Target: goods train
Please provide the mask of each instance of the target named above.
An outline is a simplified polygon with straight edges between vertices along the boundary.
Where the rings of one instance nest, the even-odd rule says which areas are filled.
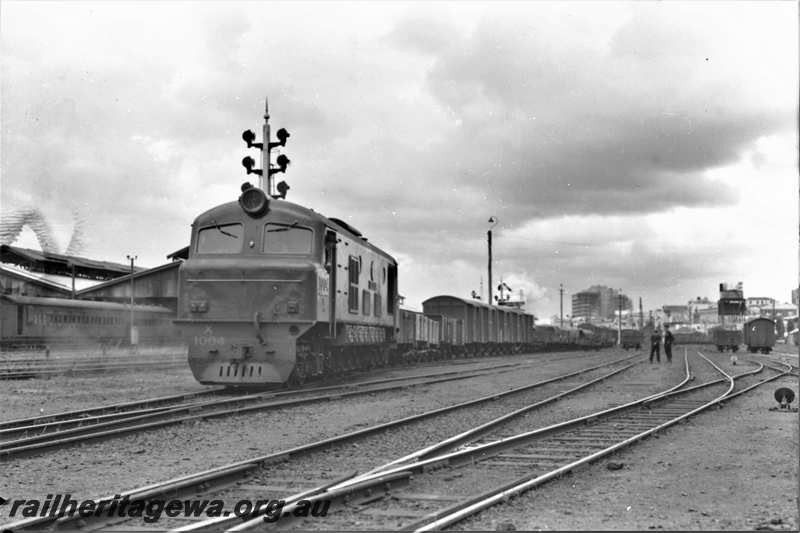
[[[178,324],[189,347],[189,364],[198,382],[239,386],[300,382],[311,377],[389,364],[445,356],[498,354],[545,349],[596,348],[611,344],[605,331],[580,330],[576,333],[546,328],[534,328],[534,317],[514,307],[492,306],[451,296],[437,296],[424,301],[422,313],[399,308],[397,288],[398,266],[393,257],[370,242],[353,226],[283,199],[269,198],[262,189],[245,184],[240,199],[217,206],[197,217],[192,226],[189,256],[179,269]]]
[[[129,342],[131,306],[117,303],[11,295],[0,295],[0,349],[44,349],[51,346],[98,344],[105,345],[117,345]],[[170,310],[159,306],[137,305],[133,309],[140,342],[155,343],[174,340],[176,332],[172,323],[175,314]]]
[[[268,109],[261,143],[254,143],[255,134],[248,130],[242,136],[248,147],[262,149],[262,170],[253,170],[254,160],[247,156],[242,162],[248,173],[262,174],[268,193],[245,182],[238,200],[223,203],[198,216],[192,225],[188,257],[179,268],[177,317],[175,322],[187,343],[190,369],[201,383],[241,386],[304,381],[307,377],[334,374],[398,362],[461,355],[476,355],[530,351],[547,347],[600,348],[608,343],[606,331],[581,329],[577,333],[534,329],[534,316],[510,306],[493,306],[449,296],[437,296],[424,301],[422,313],[399,308],[397,260],[367,240],[356,228],[339,219],[326,217],[310,209],[284,200],[288,186],[282,182],[276,187],[280,194],[272,194],[271,173],[285,171],[289,161],[284,154],[277,157],[278,168],[269,166],[269,149],[284,145],[289,135],[285,130],[277,130],[278,143],[269,141]]]

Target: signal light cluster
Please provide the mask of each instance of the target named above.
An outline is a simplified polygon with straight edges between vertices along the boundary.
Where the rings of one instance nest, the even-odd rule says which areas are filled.
[[[286,129],[280,128],[276,133],[277,141],[269,141],[270,132],[268,106],[266,106],[265,117],[265,123],[263,129],[264,142],[255,142],[256,135],[253,131],[248,129],[241,134],[248,148],[256,148],[262,151],[262,169],[255,168],[256,162],[251,156],[244,157],[241,163],[245,168],[247,175],[252,174],[266,177],[267,184],[266,193],[274,199],[285,199],[290,186],[283,180],[276,185],[277,195],[273,190],[273,174],[284,173],[291,162],[285,154],[279,154],[276,159],[274,167],[271,163],[270,153],[273,148],[284,147],[290,135]],[[263,186],[261,178],[258,183]]]

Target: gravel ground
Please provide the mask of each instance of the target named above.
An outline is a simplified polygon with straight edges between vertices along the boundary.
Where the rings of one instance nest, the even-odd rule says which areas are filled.
[[[619,376],[600,383],[588,389],[522,416],[519,420],[496,432],[493,437],[505,436],[541,427],[620,404],[661,391],[681,381],[685,375],[683,365],[674,363],[670,365],[660,365],[639,364]],[[396,503],[390,499],[362,509],[357,506],[340,507],[326,519],[309,520],[295,525],[300,529],[350,530],[377,529],[394,529],[409,523],[411,519],[399,522],[393,514],[396,510]],[[491,472],[468,469],[448,469],[434,474],[439,481],[432,480],[423,475],[417,476],[409,488],[403,489],[401,493],[442,494],[436,487],[442,478],[449,484],[453,494],[465,494],[493,486],[490,481]],[[336,461],[321,454],[302,461],[303,470],[317,476],[334,478],[341,473],[338,463],[354,452],[343,447],[332,452]],[[257,486],[276,486],[274,479],[283,480],[299,475],[297,471],[286,470],[287,467],[277,468],[260,477]],[[480,422],[469,420],[460,427],[453,423],[441,425],[453,435]],[[420,515],[442,506],[441,502],[433,500],[419,508]],[[392,457],[380,458],[371,453],[375,466]],[[236,499],[237,490],[226,492],[225,499]],[[293,484],[294,489],[306,488],[306,484]],[[395,452],[395,457],[405,452]],[[329,476],[319,476],[327,471]],[[508,480],[495,479],[497,483]]]
[[[150,369],[114,371],[104,374],[93,373],[83,376],[55,376],[48,378],[21,380],[9,380],[0,382],[0,403],[3,407],[0,419],[7,420],[50,414],[153,397],[201,391],[207,388],[195,381],[187,366],[186,368]]]
[[[730,402],[722,409],[701,414],[688,423],[670,428],[657,439],[650,439],[615,455],[613,461],[625,463],[623,470],[611,471],[605,468],[605,461],[546,485],[506,504],[481,513],[474,519],[458,525],[456,529],[491,530],[514,527],[519,530],[639,530],[656,529],[679,530],[753,530],[758,528],[798,530],[798,414],[769,410],[776,405],[771,393],[780,386],[787,386],[798,392],[797,378],[782,378]]]
[[[25,380],[10,380],[0,382],[0,405],[4,406],[0,414],[0,421],[55,413],[148,398],[200,391],[209,388],[196,382],[187,364],[186,368],[150,369],[114,371],[106,374],[94,373],[83,376],[58,376]],[[600,355],[593,353],[573,352],[456,360],[447,362],[427,363],[412,367],[398,367],[361,374],[358,379],[376,379],[414,375],[447,370],[466,370],[492,364],[512,363],[532,359],[544,359],[558,361],[565,361],[602,358],[613,351],[606,350]],[[143,353],[149,356],[155,354],[156,348]]]
[[[571,357],[567,354],[547,355],[561,360],[524,367],[515,371],[436,385],[329,402],[323,405],[307,405],[174,426],[18,459],[3,465],[3,474],[0,478],[0,494],[8,498],[37,498],[49,493],[69,493],[86,497],[108,494],[280,450],[402,416],[421,412],[540,380],[548,377],[624,356],[624,351],[607,350],[582,357]],[[185,384],[189,389],[182,389],[173,383],[170,390],[160,389],[155,383],[161,383],[165,388],[172,382],[166,371],[162,375],[142,374],[139,388],[118,380],[133,374],[108,376],[105,380],[94,377],[46,380],[27,394],[28,401],[42,401],[55,412],[81,407],[83,402],[96,405],[99,397],[115,402],[146,396],[177,393],[196,387],[187,372]],[[2,399],[15,397],[4,389]],[[30,387],[35,382],[27,382],[14,388]],[[127,391],[129,396],[120,396],[120,389]],[[475,363],[486,364],[484,358]],[[437,369],[431,365],[425,371]]]
[[[149,369],[113,371],[105,374],[94,373],[83,376],[57,376],[26,380],[8,380],[0,382],[0,405],[3,405],[0,419],[9,420],[62,412],[153,397],[201,391],[208,388],[196,382],[187,366],[186,368],[175,368],[155,370]]]

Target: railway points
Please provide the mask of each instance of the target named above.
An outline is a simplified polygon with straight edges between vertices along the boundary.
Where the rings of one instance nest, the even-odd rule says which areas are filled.
[[[357,500],[356,506],[344,504],[339,518],[330,517],[323,526],[313,521],[302,521],[297,526],[304,528],[378,529],[395,528],[426,530],[449,526],[484,508],[507,499],[642,439],[726,399],[730,399],[783,374],[785,370],[734,392],[734,380],[743,380],[761,371],[762,367],[732,377],[718,369],[725,379],[681,389],[689,381],[688,361],[686,378],[670,389],[616,408],[511,437],[475,444],[441,456],[409,462],[400,461],[317,491],[313,489],[304,492],[302,497],[312,499]],[[414,475],[409,487],[388,491],[381,488],[387,478]],[[221,519],[184,527],[186,531],[232,522]],[[235,531],[259,526],[259,517],[244,523],[233,522]],[[479,495],[474,495],[476,484],[489,482],[499,485]],[[453,475],[453,468],[460,465],[478,472],[471,475]],[[425,515],[424,519],[412,522],[407,517]],[[290,495],[285,500],[290,503],[297,499]],[[532,446],[520,444],[534,439]],[[518,476],[533,469],[535,473]],[[462,493],[470,496],[454,497]]]

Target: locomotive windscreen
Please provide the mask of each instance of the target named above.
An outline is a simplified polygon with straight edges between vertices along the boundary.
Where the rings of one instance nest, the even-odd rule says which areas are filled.
[[[243,239],[242,241],[243,228],[242,224],[236,223],[208,227],[200,230],[198,234],[197,252],[211,254],[237,253],[241,251]]]
[[[311,252],[313,232],[307,228],[276,224],[266,224],[262,251],[269,253],[303,254]]]

